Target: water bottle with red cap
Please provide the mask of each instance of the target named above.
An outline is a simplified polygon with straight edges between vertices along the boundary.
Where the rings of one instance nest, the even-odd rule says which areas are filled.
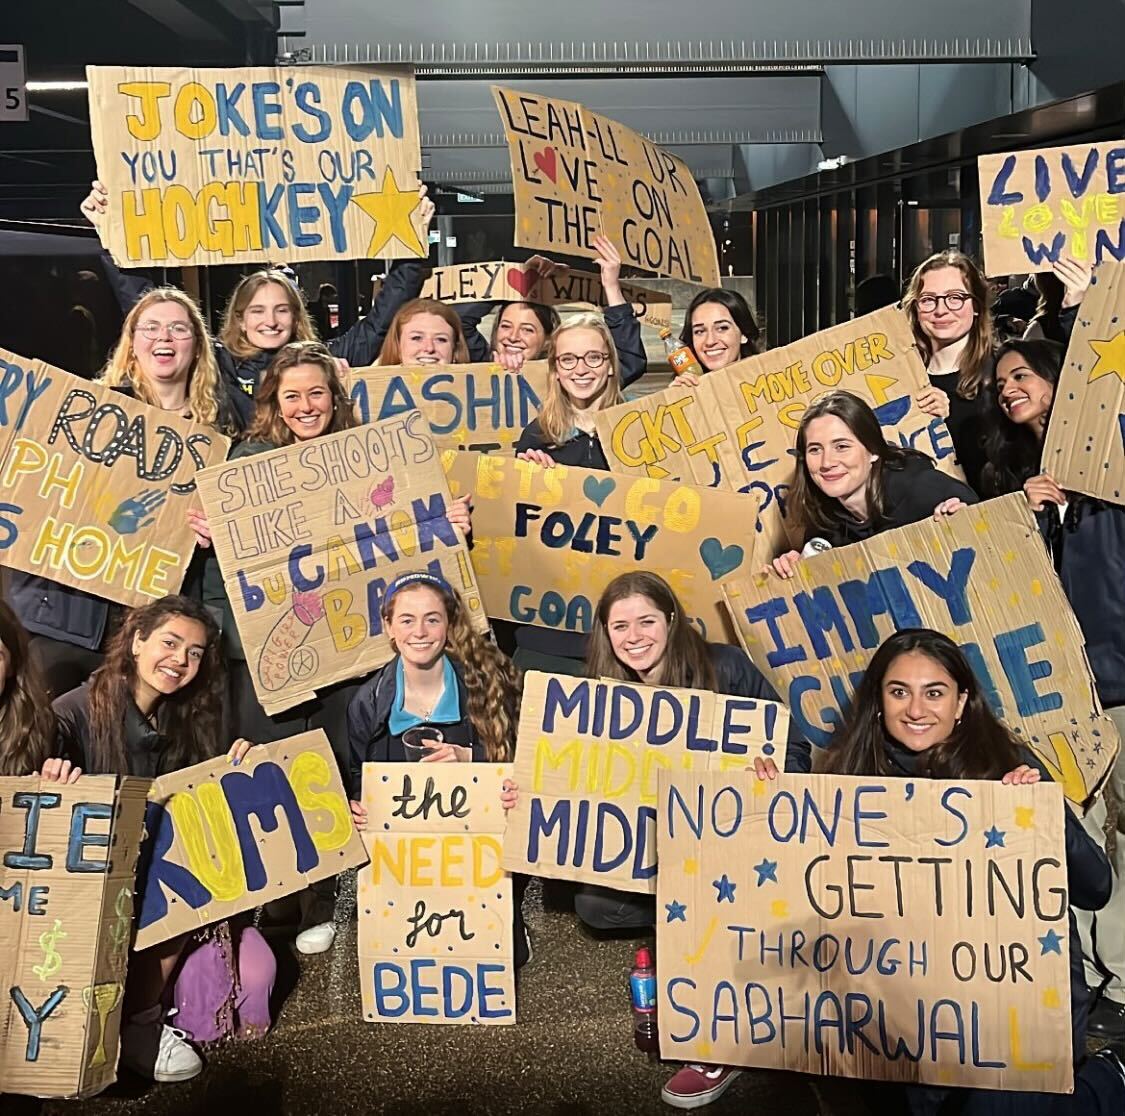
[[[656,1014],[656,974],[651,952],[647,945],[637,948],[634,966],[630,974],[630,988],[634,1025],[634,1041],[636,1048],[654,1058],[658,1056],[659,1050]]]

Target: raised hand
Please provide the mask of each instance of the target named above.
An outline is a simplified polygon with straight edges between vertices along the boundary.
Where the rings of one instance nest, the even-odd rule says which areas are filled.
[[[91,184],[91,191],[81,204],[80,209],[83,215],[93,224],[97,227],[105,216],[108,210],[108,192],[103,184],[95,179]]]
[[[1067,309],[1080,304],[1091,282],[1092,274],[1091,266],[1068,257],[1063,257],[1051,264],[1053,272],[1064,284],[1064,295],[1060,309]]]

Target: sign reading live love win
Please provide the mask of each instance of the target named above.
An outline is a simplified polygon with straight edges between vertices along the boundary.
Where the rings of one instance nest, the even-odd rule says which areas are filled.
[[[759,757],[772,759],[783,769],[790,717],[782,704],[694,690],[657,687],[529,672],[525,676],[513,778],[520,789],[518,803],[509,813],[504,838],[503,866],[511,871],[591,883],[639,893],[656,891],[656,814],[659,771],[741,770]]]
[[[661,774],[658,819],[660,869],[656,905],[660,1050],[663,1059],[986,1089],[1066,1093],[1073,1089],[1068,912],[1063,797],[1055,785],[1005,786],[996,782],[783,775],[767,784],[750,773],[676,773]]]
[[[197,542],[185,518],[188,507],[197,506],[195,471],[225,458],[230,442],[211,428],[179,417],[53,367],[0,349],[0,560],[4,566],[35,574],[132,607],[178,591]]]
[[[1052,263],[1066,256],[1090,265],[1112,260],[1125,260],[1125,140],[980,156],[978,162],[985,269],[989,276],[1050,270]]]
[[[1081,804],[1094,794],[1113,765],[1119,742],[1112,720],[1100,710],[1078,623],[1065,597],[1023,492],[968,507],[938,523],[928,520],[802,560],[792,580],[769,575],[731,580],[722,587],[744,646],[788,706],[801,733],[814,744],[825,746],[875,650],[895,629],[929,627],[948,634],[965,651],[990,706],[1039,757],[1070,799]]]
[[[386,585],[400,574],[423,569],[442,576],[461,592],[472,625],[481,632],[488,627],[464,541],[448,519],[449,491],[439,456],[420,411],[235,460],[201,472],[197,478],[226,589],[257,696],[269,714],[293,707],[332,683],[361,676],[394,657],[379,611]]]
[[[577,103],[493,86],[493,92],[509,144],[516,209],[515,245],[596,258],[593,238],[602,234],[612,242],[625,262],[663,276],[715,286],[720,285],[715,239],[697,186],[686,163],[624,126]]]
[[[109,212],[98,233],[120,266],[231,264],[282,258],[290,262],[330,259],[425,257],[417,180],[421,159],[414,77],[410,69],[283,68],[195,69],[88,67],[90,119],[97,171],[109,194]]]
[[[85,775],[75,784],[48,783],[36,777],[0,778],[0,986],[3,996],[3,1024],[0,1028],[0,1087],[3,1091],[45,1097],[89,1096],[115,1081],[123,996],[132,931],[134,875],[142,836],[148,780]]]
[[[709,642],[736,642],[719,587],[721,579],[753,572],[753,547],[757,497],[643,477],[631,477],[564,465],[547,468],[517,458],[451,451],[442,456],[453,496],[472,492],[474,529],[471,557],[488,614],[498,619],[585,633],[593,627],[595,606],[603,589],[619,574],[638,569],[657,570],[672,585],[691,622]]]

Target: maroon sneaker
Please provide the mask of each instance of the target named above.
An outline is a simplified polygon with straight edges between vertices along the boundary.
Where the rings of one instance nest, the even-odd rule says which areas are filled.
[[[686,1064],[662,1088],[662,1098],[665,1103],[678,1109],[692,1109],[704,1107],[720,1097],[743,1070],[734,1067],[699,1064]]]

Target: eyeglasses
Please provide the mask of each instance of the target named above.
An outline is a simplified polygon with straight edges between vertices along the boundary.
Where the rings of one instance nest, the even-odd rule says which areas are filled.
[[[559,354],[556,358],[557,365],[565,370],[572,370],[576,368],[580,360],[591,370],[596,370],[600,368],[609,360],[608,353],[596,351],[589,351],[580,356],[572,353]]]
[[[972,296],[963,292],[952,292],[942,295],[926,294],[919,297],[916,304],[920,312],[931,313],[937,309],[939,303],[943,303],[949,312],[956,313],[960,311],[966,303],[972,301]]]
[[[189,323],[181,322],[175,322],[166,324],[153,321],[146,321],[136,327],[136,332],[141,334],[148,339],[154,340],[162,336],[166,331],[173,339],[181,340],[193,337],[193,329]]]

